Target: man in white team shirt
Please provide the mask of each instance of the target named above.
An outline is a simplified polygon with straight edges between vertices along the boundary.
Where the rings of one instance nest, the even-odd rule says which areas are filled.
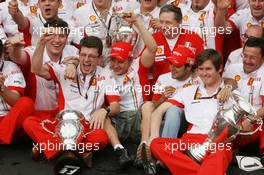
[[[230,17],[228,21],[227,21],[222,17],[226,15],[225,14],[230,4],[230,0],[218,0],[217,3],[217,7],[215,19],[215,26],[218,27],[224,27],[225,31],[233,30],[236,28],[239,30],[241,35],[245,33],[248,27],[252,25],[259,25],[263,28],[264,22],[264,1],[262,0],[249,0],[249,8],[244,9],[238,11]]]
[[[223,65],[221,55],[212,49],[207,49],[196,58],[197,72],[203,83],[197,85],[193,85],[182,89],[180,92],[176,93],[164,103],[155,111],[153,113],[152,118],[156,115],[161,115],[159,111],[165,109],[169,106],[175,105],[184,108],[184,111],[186,119],[190,125],[189,130],[180,139],[176,138],[155,138],[159,136],[159,131],[156,126],[151,128],[151,138],[152,141],[150,146],[151,152],[155,158],[163,162],[173,175],[180,174],[194,174],[213,175],[211,174],[223,175],[227,170],[229,164],[232,159],[232,150],[231,143],[221,146],[217,144],[213,153],[208,156],[202,164],[199,164],[184,154],[183,151],[195,143],[201,144],[205,140],[219,109],[219,102],[218,97],[220,90],[224,88],[223,80],[221,77],[221,73],[223,69]],[[228,103],[224,103],[223,107],[230,107]],[[165,146],[169,144],[169,148]]]
[[[0,34],[0,38],[4,44],[8,37],[13,36],[19,33],[16,23],[12,20],[12,17],[8,14],[6,2],[1,2],[3,3],[0,3]]]
[[[42,27],[43,29],[45,23],[48,21],[54,20],[58,18],[62,18],[66,21],[67,21],[70,27],[74,24],[73,23],[71,19],[70,19],[72,15],[67,13],[73,13],[72,5],[72,2],[66,2],[66,0],[63,4],[62,0],[46,1],[38,0],[37,5],[38,9],[39,7],[40,12],[36,12],[38,11],[34,6],[34,13],[30,13],[29,15],[25,14],[22,13],[18,5],[18,4],[17,0],[11,0],[8,6],[8,10],[13,19],[16,23],[18,25],[18,29],[22,32],[23,32],[26,45],[26,46],[33,45],[35,46],[38,39],[42,33]],[[70,35],[69,39],[70,43],[71,41],[75,42],[79,41],[81,35],[75,31],[75,35],[74,36]]]
[[[117,13],[125,11],[131,11],[133,10],[129,8],[130,6],[131,1],[127,1],[103,0],[91,0],[86,2],[86,4],[76,10],[73,16],[74,23],[76,28],[79,28],[80,32],[81,30],[84,36],[85,35],[90,36],[90,35],[99,37],[103,42],[104,47],[103,56],[104,61],[100,64],[104,66],[105,66],[107,61],[107,58],[109,50],[111,44],[111,40],[109,36],[109,31],[115,27],[116,23],[116,22],[112,16],[115,13]]]
[[[248,38],[253,37],[263,38],[264,36],[264,28],[258,25],[252,25],[247,29],[246,33],[241,36],[242,44],[242,48],[240,48],[231,52],[229,56],[225,65],[225,71],[231,64],[242,63],[243,59],[242,56],[242,52],[244,45]]]
[[[215,4],[210,0],[192,0],[187,3],[188,4],[181,4],[180,2],[178,6],[181,8],[182,14],[182,27],[195,32],[203,39],[205,48],[210,48],[215,49],[219,51],[221,51],[222,46],[222,42],[217,38],[219,38],[218,33],[215,29],[214,25],[214,21],[215,15],[214,16]]]
[[[22,126],[24,121],[27,117],[33,113],[34,109],[33,105],[33,101],[27,97],[21,97],[24,93],[24,89],[26,85],[23,75],[20,69],[17,65],[12,62],[8,61],[4,61],[3,52],[3,45],[0,39],[0,98],[1,102],[0,107],[0,144],[9,144],[16,139],[16,134],[22,131]]]
[[[17,43],[12,43],[13,41],[7,46],[9,51],[9,57],[16,63],[21,66],[27,82],[26,95],[32,98],[35,102],[35,108],[40,118],[44,117],[48,115],[55,116],[57,113],[58,106],[57,102],[58,90],[58,84],[54,81],[48,81],[32,73],[31,74],[31,69],[32,59],[34,55],[34,52],[36,48],[35,46],[25,47],[27,48],[23,49],[17,44],[21,41],[18,40]],[[58,19],[53,21],[45,24],[50,27],[45,28],[47,29],[51,29],[55,27],[64,28],[66,32],[63,34],[58,34],[51,40],[47,42],[44,53],[43,58],[43,63],[48,63],[50,62],[54,64],[60,64],[68,57],[74,57],[78,56],[78,51],[74,46],[66,45],[68,34],[68,26],[66,22],[60,19]]]
[[[130,141],[137,143],[140,141],[140,131],[147,129],[148,121],[144,117],[140,118],[139,110],[142,103],[143,103],[145,94],[150,92],[148,84],[148,72],[154,61],[154,57],[156,50],[157,46],[155,41],[150,32],[146,30],[140,19],[134,14],[132,12],[132,15],[125,18],[128,22],[135,26],[142,35],[142,38],[146,46],[146,48],[141,55],[141,56],[135,59],[132,56],[133,49],[131,44],[120,41],[112,45],[111,49],[109,66],[111,71],[111,75],[115,81],[115,86],[111,87],[118,90],[120,94],[120,114],[117,115],[111,118],[113,126],[109,125],[108,132],[111,143],[114,149],[116,154],[119,158],[119,164],[122,166],[128,165],[127,164],[132,161],[127,152],[121,142]]]
[[[66,67],[65,65],[52,64],[43,64],[43,54],[45,46],[49,40],[56,36],[52,35],[44,35],[39,41],[32,60],[32,72],[48,80],[55,80],[59,85],[59,95],[58,100],[59,106],[59,110],[68,109],[76,110],[82,113],[86,122],[82,123],[84,127],[84,133],[90,133],[82,138],[77,144],[83,143],[86,145],[83,150],[75,150],[87,153],[103,148],[108,144],[108,137],[104,130],[104,125],[106,116],[112,116],[119,112],[118,95],[115,91],[107,90],[105,86],[113,86],[113,81],[109,76],[109,72],[98,66],[97,65],[97,59],[101,56],[103,47],[100,39],[93,36],[89,36],[82,39],[80,43],[80,63],[77,69],[76,79],[74,80],[65,79],[64,74]],[[41,144],[47,144],[50,142],[54,144],[62,143],[60,139],[45,131],[40,124],[43,120],[36,116],[27,119],[24,123],[24,129],[35,142]],[[47,158],[50,159],[54,158],[63,148],[51,150],[46,148],[44,152]],[[108,108],[103,108],[105,96],[109,105]],[[54,121],[54,118],[49,118],[49,120]],[[88,154],[80,154],[85,157]],[[89,147],[90,143],[93,145]]]
[[[255,38],[253,37],[248,39],[243,48],[243,63],[233,64],[228,67],[223,74],[223,77],[233,78],[237,81],[238,85],[238,89],[241,93],[251,104],[257,112],[257,117],[264,118],[264,63],[263,65],[264,59],[264,42],[263,38]],[[259,136],[260,144],[260,151],[262,155],[263,162],[264,160],[264,131],[255,134]],[[251,137],[245,139],[243,138],[238,141],[240,147],[245,143],[248,143],[252,139],[253,142],[254,136]],[[244,124],[249,126],[249,123]]]
[[[8,12],[8,6],[11,1],[11,5],[13,3],[17,3],[19,9],[20,9],[24,16],[31,15],[36,15],[38,11],[38,5],[37,7],[38,0],[16,0],[18,1],[11,0],[7,0],[6,2],[5,0],[6,10],[7,14]]]
[[[137,150],[137,157],[135,163],[138,167],[143,166],[147,167],[146,158],[148,162],[150,158],[150,150],[146,148],[146,145],[150,135],[150,126],[152,122],[157,122],[157,120],[154,121],[151,115],[154,110],[165,101],[173,94],[185,86],[189,86],[193,84],[197,84],[198,82],[196,78],[192,77],[192,71],[195,60],[194,53],[189,49],[185,47],[178,47],[173,51],[172,55],[167,57],[166,60],[170,62],[170,72],[159,76],[158,80],[154,86],[153,91],[152,101],[146,101],[142,106],[142,118],[148,121],[147,129],[143,130],[141,142]],[[176,138],[180,129],[180,124],[182,124],[184,120],[183,111],[182,109],[175,106],[167,109],[165,116],[165,122],[164,127],[162,133],[162,137],[171,138]],[[162,114],[159,122],[160,123],[163,115]]]

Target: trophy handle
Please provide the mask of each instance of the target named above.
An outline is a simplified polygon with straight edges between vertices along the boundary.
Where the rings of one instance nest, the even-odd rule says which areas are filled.
[[[262,131],[263,121],[264,120],[260,119],[255,120],[247,117],[246,119],[249,120],[253,125],[254,123],[258,124],[258,127],[253,131],[245,132],[241,132],[238,134],[243,135],[252,135],[259,131]]]
[[[54,136],[55,136],[55,132],[49,130],[45,125],[47,123],[51,124],[55,124],[56,122],[56,120],[53,121],[53,122],[48,119],[46,119],[42,121],[41,124],[42,128],[47,132],[53,135]]]

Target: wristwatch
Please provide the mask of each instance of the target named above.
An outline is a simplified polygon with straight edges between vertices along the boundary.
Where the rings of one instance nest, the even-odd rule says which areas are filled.
[[[107,112],[108,115],[110,112],[110,106],[106,106],[102,109],[105,109]]]

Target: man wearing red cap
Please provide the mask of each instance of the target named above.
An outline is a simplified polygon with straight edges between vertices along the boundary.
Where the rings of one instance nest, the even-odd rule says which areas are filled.
[[[120,98],[120,114],[113,117],[111,117],[112,125],[108,125],[106,129],[109,135],[110,141],[114,148],[115,152],[119,157],[119,162],[121,166],[131,162],[131,160],[127,152],[122,145],[119,140],[124,141],[131,141],[137,143],[140,141],[140,124],[142,133],[147,132],[143,130],[148,130],[149,120],[146,120],[143,116],[141,119],[139,114],[140,108],[143,102],[143,98],[145,94],[150,93],[150,87],[151,86],[147,85],[148,79],[147,75],[150,67],[152,66],[157,46],[155,41],[151,34],[144,26],[141,21],[136,15],[132,14],[132,17],[127,17],[127,21],[131,22],[137,29],[141,33],[142,39],[145,43],[146,47],[140,57],[134,60],[131,54],[133,50],[132,45],[121,41],[116,43],[112,45],[111,52],[109,56],[110,62],[109,69],[110,67],[111,75],[115,81],[114,89],[119,90]]]
[[[193,66],[195,61],[195,57],[193,52],[189,49],[185,47],[178,47],[173,51],[172,55],[167,57],[166,59],[170,64],[170,72],[162,75],[159,77],[156,83],[153,87],[154,92],[152,97],[152,101],[145,102],[142,106],[142,117],[146,118],[150,121],[148,128],[152,128],[146,131],[149,131],[142,134],[141,142],[137,150],[137,157],[135,163],[138,166],[148,167],[148,163],[152,163],[150,160],[150,148],[146,145],[150,135],[150,133],[153,129],[150,124],[155,123],[156,129],[159,132],[161,120],[163,115],[165,114],[165,122],[162,134],[162,137],[176,138],[180,129],[180,125],[184,122],[183,109],[173,106],[164,111],[158,118],[151,117],[152,112],[160,105],[170,96],[180,89],[187,86],[199,83],[198,79],[194,78],[192,75]],[[147,151],[147,155],[143,153]]]

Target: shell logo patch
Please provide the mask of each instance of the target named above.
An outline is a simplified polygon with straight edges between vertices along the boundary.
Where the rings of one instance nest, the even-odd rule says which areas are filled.
[[[91,82],[91,86],[96,86],[97,82],[96,78],[93,78]]]
[[[202,96],[202,94],[198,92],[195,94],[195,99],[200,99]]]
[[[235,81],[240,81],[241,77],[238,75],[237,75],[234,77]]]
[[[248,28],[253,25],[249,22],[248,24],[247,22],[247,28]]]
[[[38,7],[34,5],[30,6],[30,11],[32,14],[36,14],[37,12]]]
[[[77,9],[84,5],[84,3],[80,2],[78,2],[76,6]]]
[[[96,16],[95,15],[91,15],[90,17],[89,15],[89,20],[93,22],[97,21],[96,20]]]
[[[202,21],[204,20],[206,16],[206,12],[204,12],[200,14],[199,20]]]
[[[158,46],[157,50],[156,51],[156,55],[163,55],[164,53],[164,46]]]
[[[184,20],[182,21],[188,21],[189,18],[188,15],[184,15],[182,19]]]

